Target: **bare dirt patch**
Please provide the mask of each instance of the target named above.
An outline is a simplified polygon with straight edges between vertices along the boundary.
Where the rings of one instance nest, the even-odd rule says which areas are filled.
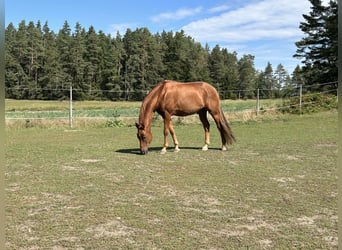
[[[70,166],[62,166],[62,169],[68,171],[80,171],[84,169],[80,167]]]
[[[95,163],[103,161],[104,160],[98,159],[81,159],[82,162],[89,163]]]
[[[127,226],[122,222],[118,219],[116,220],[112,220],[105,223],[92,226],[86,229],[85,231],[94,235],[94,238],[115,237],[126,237],[131,235],[135,233],[135,229]]]
[[[276,178],[272,178],[270,179],[279,183],[295,182],[295,179],[291,177],[280,177]]]

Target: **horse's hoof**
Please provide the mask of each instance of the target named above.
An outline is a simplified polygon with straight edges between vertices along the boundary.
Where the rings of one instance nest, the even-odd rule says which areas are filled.
[[[222,146],[221,150],[223,151],[227,151],[227,147],[226,146]]]
[[[202,147],[202,151],[207,151],[208,149],[208,145],[207,144]]]
[[[166,148],[163,148],[160,152],[161,154],[165,154],[167,152]]]
[[[179,148],[175,148],[174,151],[175,153],[176,151],[176,153],[180,151],[180,149]]]

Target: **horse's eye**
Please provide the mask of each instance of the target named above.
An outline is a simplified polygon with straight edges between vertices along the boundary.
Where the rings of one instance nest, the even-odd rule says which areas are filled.
[[[146,136],[145,135],[141,135],[137,134],[137,138],[140,140],[146,141]]]

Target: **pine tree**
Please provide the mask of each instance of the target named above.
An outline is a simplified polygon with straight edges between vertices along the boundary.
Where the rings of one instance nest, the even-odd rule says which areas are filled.
[[[209,70],[208,65],[209,52],[200,45],[202,44],[194,42],[192,47],[189,52],[189,63],[192,67],[191,66],[191,71],[189,71],[189,75],[188,77],[189,81],[204,81],[209,82],[210,80],[210,74]]]
[[[112,51],[111,53],[114,61],[113,62],[113,66],[114,68],[112,78],[112,83],[106,85],[106,89],[107,88],[112,91],[108,93],[108,98],[113,99],[117,99],[126,98],[124,97],[129,95],[127,94],[126,96],[125,89],[125,85],[123,79],[124,67],[123,69],[124,61],[124,57],[125,53],[124,46],[121,36],[118,31],[116,35],[116,37],[112,39]]]
[[[300,66],[298,65],[297,65],[292,74],[292,76],[290,84],[291,87],[296,88],[301,85],[304,85],[305,81],[305,78],[303,74],[302,75],[302,70]]]
[[[74,92],[73,99],[83,99],[84,97],[85,88],[84,87],[86,79],[85,73],[86,63],[85,58],[87,53],[86,42],[86,33],[84,29],[81,25],[77,22],[75,26],[75,29],[71,36],[70,41],[70,70],[69,72],[72,79],[72,84],[74,89],[78,90]]]
[[[135,94],[133,98],[141,101],[142,99],[150,89],[154,87],[162,78],[164,72],[164,68],[162,52],[162,47],[158,36],[152,36],[152,35],[147,28],[141,28],[134,31],[128,29],[123,39],[125,52],[124,57],[124,77],[125,89],[134,90]]]
[[[268,98],[274,98],[275,80],[273,73],[273,68],[271,63],[269,62],[268,62],[263,75],[264,80],[264,84],[262,92],[266,93],[263,95],[266,96]]]
[[[152,89],[156,84],[162,80],[163,80],[163,76],[165,71],[165,67],[163,63],[163,57],[162,44],[161,44],[159,35],[154,35],[154,36],[147,30],[149,29],[145,29],[144,32],[146,40],[145,50],[147,55],[146,74],[145,76],[146,88],[148,91]]]
[[[157,37],[153,36],[147,28],[144,28],[136,30],[138,37],[138,41],[140,49],[140,57],[142,65],[140,66],[141,72],[140,80],[141,84],[140,90],[141,88],[143,95],[153,88],[158,82],[162,80],[162,73],[164,69],[163,67],[162,60],[161,47],[157,40]]]
[[[83,88],[86,92],[86,97],[92,99],[98,97],[102,94],[100,91],[100,83],[99,85],[100,79],[100,65],[101,49],[99,43],[99,38],[93,26],[90,26],[86,35],[86,39],[85,44],[86,48],[85,61],[85,80],[83,84]]]
[[[11,22],[5,31],[5,77],[6,97],[9,98],[21,99],[20,83],[21,84],[20,78],[20,74],[23,74],[21,66],[18,61],[16,56],[15,45],[16,38],[17,32],[13,24]]]
[[[212,50],[209,56],[209,61],[208,65],[212,84],[216,87],[220,94],[221,93],[222,93],[224,79],[225,79],[225,72],[224,57],[221,51],[220,45],[216,45]]]
[[[13,53],[14,59],[15,57],[17,61],[20,66],[18,69],[18,86],[21,90],[20,91],[20,98],[28,99],[29,97],[29,89],[33,86],[32,81],[32,80],[29,76],[28,68],[29,62],[29,56],[27,30],[26,22],[22,20],[19,24],[18,30],[17,31],[15,40],[13,44],[14,48],[13,49]]]
[[[101,49],[100,53],[100,57],[99,68],[100,73],[98,81],[99,81],[100,87],[101,90],[104,91],[102,95],[103,96],[109,97],[107,91],[112,89],[114,85],[113,78],[114,80],[114,75],[116,75],[116,68],[115,66],[117,58],[115,58],[114,48],[111,37],[106,35],[101,31],[99,31],[99,45]]]
[[[41,87],[39,83],[40,73],[42,72],[43,52],[43,37],[39,20],[36,27],[33,22],[29,22],[27,27],[28,45],[28,51],[29,63],[26,65],[28,74],[31,80],[31,84],[29,94],[29,99],[42,99]]]
[[[144,61],[146,61],[146,54],[142,45],[141,30],[137,29],[136,31],[132,31],[128,28],[123,39],[125,51],[125,66],[124,71],[125,69],[124,75],[125,89],[127,92],[131,92],[135,91],[135,95],[131,97],[137,99],[142,99],[145,94],[143,92],[146,88],[144,80],[144,74],[145,68]],[[131,96],[126,96],[126,100],[130,100]]]
[[[238,98],[253,98],[255,94],[254,92],[255,88],[255,75],[254,60],[254,56],[249,54],[247,55],[243,55],[243,57],[238,61],[239,79],[237,86],[238,88]]]
[[[238,88],[239,78],[239,72],[237,54],[236,52],[230,53],[229,53],[227,49],[223,49],[222,51],[223,55],[224,67],[224,79],[222,89],[223,93],[223,97],[224,99],[231,98],[236,98],[236,97],[231,90],[236,89]],[[252,71],[248,72],[254,75],[255,70],[250,70]],[[251,65],[254,69],[254,64],[251,60]],[[249,82],[252,84],[255,80]],[[253,88],[251,85],[248,88]]]
[[[166,68],[165,73],[165,79],[171,79],[181,81],[188,81],[190,77],[189,72],[191,71],[191,67],[187,58],[190,48],[189,43],[191,38],[187,37],[183,30],[175,33],[171,32],[167,32],[163,31],[161,37],[163,45],[164,57],[163,61]]]
[[[67,21],[65,21],[62,28],[59,31],[56,38],[56,44],[58,56],[58,65],[60,65],[60,69],[58,75],[58,84],[56,89],[60,89],[62,95],[61,99],[69,96],[67,90],[73,84],[72,71],[72,65],[71,52],[70,54],[72,41],[71,38],[71,30],[69,25]]]
[[[49,100],[54,99],[58,99],[63,97],[63,93],[57,90],[60,84],[60,79],[59,75],[61,70],[61,66],[58,59],[58,53],[56,45],[56,36],[54,32],[49,29],[47,21],[43,27],[43,45],[42,68],[42,73],[40,79],[40,85],[42,89],[43,93],[42,99],[47,99]]]
[[[338,38],[337,25],[337,0],[332,0],[329,2],[329,6],[323,6],[321,0],[309,0],[312,6],[309,14],[303,14],[305,21],[301,23],[299,27],[306,35],[306,36],[296,43],[297,49],[296,53],[294,57],[303,59],[302,62],[304,64],[302,71],[305,77],[307,85],[312,85],[337,81],[337,42]],[[322,85],[318,85],[316,90],[321,90]]]
[[[286,96],[284,97],[290,96],[297,95],[297,89],[299,86],[304,84],[303,73],[302,75],[301,69],[299,65],[297,65],[292,74],[291,80],[287,81],[283,87],[282,92],[282,96]]]
[[[274,86],[274,95],[277,99],[278,98],[281,96],[281,90],[284,86],[288,86],[288,85],[290,81],[290,77],[289,75],[282,64],[278,64],[276,69],[274,72],[275,85]]]

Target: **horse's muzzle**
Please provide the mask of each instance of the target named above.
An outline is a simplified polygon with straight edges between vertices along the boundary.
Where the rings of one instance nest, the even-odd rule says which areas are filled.
[[[146,155],[148,152],[148,148],[144,148],[140,150],[140,151],[142,155]]]

